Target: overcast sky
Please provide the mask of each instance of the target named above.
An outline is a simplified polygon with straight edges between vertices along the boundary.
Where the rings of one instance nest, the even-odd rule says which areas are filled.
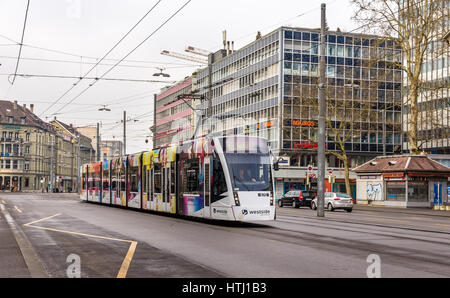
[[[111,78],[149,80],[180,81],[200,67],[196,63],[160,55],[163,49],[183,53],[187,44],[214,52],[222,47],[222,31],[227,29],[229,41],[234,40],[236,50],[252,41],[259,30],[264,35],[281,26],[320,28],[320,3],[328,3],[328,24],[331,30],[350,31],[358,26],[351,20],[353,9],[348,0],[309,1],[301,0],[230,0],[226,1],[206,0],[192,0],[186,7],[123,62],[104,77]],[[45,120],[50,121],[58,110],[57,119],[76,126],[94,125],[101,121],[101,139],[123,139],[121,120],[125,109],[130,119],[143,115],[136,121],[128,122],[127,153],[150,150],[150,142],[146,145],[145,140],[150,134],[149,128],[152,124],[153,94],[158,92],[166,83],[99,81],[79,97],[75,99],[93,80],[83,80],[49,109],[52,104],[74,85],[77,79],[57,78],[30,78],[16,77],[13,86],[9,82],[15,69],[19,48],[14,42],[21,42],[27,0],[0,0],[0,99],[16,100],[21,104],[35,104],[35,113]],[[105,55],[144,15],[158,0],[31,0],[20,61],[17,73],[42,75],[79,77],[85,75],[97,60]],[[155,30],[188,0],[162,0],[147,17],[107,58],[120,60]],[[106,60],[87,76],[97,77],[102,75],[118,60]],[[158,67],[166,68],[163,72],[171,74],[170,78],[153,77],[154,73],[159,72]],[[98,111],[105,103],[111,112]]]

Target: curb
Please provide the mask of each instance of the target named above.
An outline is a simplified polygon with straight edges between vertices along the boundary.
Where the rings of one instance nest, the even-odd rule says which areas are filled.
[[[0,210],[8,224],[17,243],[19,247],[24,260],[27,266],[29,271],[32,278],[48,278],[49,276],[36,253],[30,242],[23,231],[20,227],[15,221],[7,210],[4,204],[0,203]]]
[[[433,210],[429,209],[430,213],[417,210],[419,211],[417,212],[412,210],[413,209],[402,208],[398,208],[398,209],[391,207],[371,207],[354,205],[354,210],[367,211],[386,212],[393,213],[397,213],[413,215],[421,215],[428,216],[449,217],[450,219],[450,212],[446,212],[449,214],[441,214],[433,213]],[[439,212],[441,211],[439,210],[435,210]],[[411,210],[412,211],[405,211],[407,210]]]

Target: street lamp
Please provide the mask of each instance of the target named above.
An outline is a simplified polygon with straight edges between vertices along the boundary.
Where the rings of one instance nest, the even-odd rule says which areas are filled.
[[[170,77],[170,75],[166,73],[163,73],[163,70],[165,70],[165,68],[156,68],[161,71],[158,73],[153,74],[153,76],[159,76],[166,77]]]
[[[112,110],[108,108],[107,109],[106,105],[103,105],[103,107],[97,110],[102,111],[107,111],[108,112]]]

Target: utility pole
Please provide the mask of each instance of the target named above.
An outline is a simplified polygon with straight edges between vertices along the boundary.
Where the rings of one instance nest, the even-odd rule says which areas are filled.
[[[96,137],[97,143],[97,149],[96,147],[97,153],[97,161],[100,161],[100,132],[99,123],[97,123],[97,133]]]
[[[317,197],[318,195],[317,217],[324,217],[324,205],[325,183],[325,141],[326,137],[325,120],[326,114],[325,87],[326,81],[325,72],[325,68],[326,34],[326,4],[322,3],[321,6],[321,33],[320,56],[320,60],[319,71],[320,75],[319,88],[319,106],[318,137],[318,190]]]
[[[77,191],[79,195],[81,192],[81,181],[80,177],[81,167],[81,161],[80,157],[81,153],[80,151],[81,147],[81,136],[78,132],[78,147],[77,162],[78,166],[77,177]]]
[[[156,114],[156,110],[157,94],[154,94],[153,112],[153,120],[152,137],[153,141],[152,148],[156,148]]]
[[[123,155],[126,155],[126,111],[124,111],[123,128],[123,135],[124,151]]]
[[[53,161],[54,155],[54,137],[52,138],[51,149],[51,156],[50,177],[50,192],[53,192],[53,183],[54,177],[53,179],[54,173]]]
[[[383,143],[383,156],[386,156],[386,106],[383,110],[382,118],[383,126],[383,140],[382,145]]]

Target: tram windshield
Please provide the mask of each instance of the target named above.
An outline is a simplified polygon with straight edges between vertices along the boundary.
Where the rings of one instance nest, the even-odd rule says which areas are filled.
[[[239,191],[272,191],[271,163],[269,154],[250,154],[228,153],[225,156],[234,190]]]

